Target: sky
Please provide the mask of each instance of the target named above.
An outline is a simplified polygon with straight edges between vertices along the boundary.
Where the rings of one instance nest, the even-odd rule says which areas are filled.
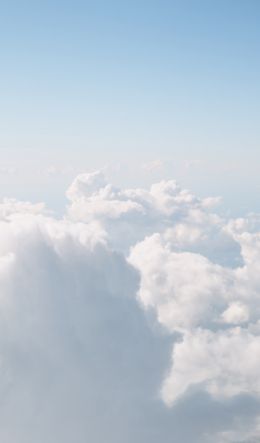
[[[251,0],[109,1],[24,1],[11,1],[0,6],[1,65],[0,84],[0,441],[11,443],[159,443],[258,443],[260,439],[260,289],[259,116],[259,28],[260,2]]]
[[[89,171],[106,167],[116,183],[148,185],[155,179],[165,177],[177,179],[183,186],[191,188],[201,195],[223,195],[227,207],[237,213],[259,209],[259,203],[256,197],[259,186],[259,59],[258,55],[260,38],[259,23],[260,6],[258,1],[231,0],[210,2],[201,0],[177,1],[93,1],[71,1],[22,2],[12,1],[1,4],[1,71],[0,75],[1,95],[1,137],[0,141],[1,195],[39,201],[47,199],[53,208],[60,208],[64,188],[78,172]],[[162,162],[161,168],[146,168],[141,166]]]

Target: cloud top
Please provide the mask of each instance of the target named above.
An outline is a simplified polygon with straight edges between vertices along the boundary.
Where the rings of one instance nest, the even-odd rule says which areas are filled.
[[[238,442],[234,428],[238,415],[245,421],[241,435],[258,439],[259,419],[253,404],[260,403],[259,363],[260,359],[260,233],[259,216],[251,214],[236,220],[225,219],[213,212],[218,199],[199,199],[172,180],[159,182],[146,189],[119,189],[107,182],[102,171],[77,176],[67,191],[69,203],[63,218],[57,219],[50,215],[43,204],[5,200],[0,205],[0,350],[1,376],[0,437],[5,441],[17,442],[72,441],[74,437],[80,443],[90,434],[92,442],[103,441],[107,435],[112,442],[127,441],[181,441],[210,442],[217,438],[224,442]],[[187,416],[203,395],[200,426],[191,425],[190,433],[178,423]],[[229,405],[229,429],[223,417],[205,423],[202,418],[210,409],[215,417],[216,404]],[[252,413],[245,417],[236,406],[244,396],[252,406]],[[160,415],[157,435],[152,426],[154,414]],[[251,422],[254,430],[248,433]]]

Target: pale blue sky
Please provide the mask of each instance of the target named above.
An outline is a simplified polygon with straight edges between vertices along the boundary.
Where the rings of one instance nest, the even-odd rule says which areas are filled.
[[[259,0],[99,1],[10,1],[1,4],[0,16],[1,42],[0,169],[1,197],[5,195],[36,200],[47,200],[52,206],[59,205],[63,190],[77,172],[110,165],[110,174],[116,183],[136,185],[148,184],[155,179],[172,177],[202,195],[223,194],[227,207],[236,212],[260,209],[257,195],[260,189],[259,111],[260,93],[259,79],[260,5]],[[149,172],[141,165],[160,159],[164,165],[156,171]],[[57,171],[50,175],[47,170]]]

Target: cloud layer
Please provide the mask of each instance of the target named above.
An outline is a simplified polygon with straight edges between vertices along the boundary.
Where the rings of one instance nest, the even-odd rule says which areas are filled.
[[[260,231],[259,216],[252,215],[236,220],[226,220],[215,213],[214,208],[220,199],[199,199],[173,181],[165,181],[152,185],[150,189],[119,189],[107,183],[102,171],[77,176],[67,191],[69,202],[63,219],[52,218],[44,206],[4,199],[0,206],[0,356],[1,370],[0,439],[14,443],[87,441],[142,442],[218,442],[248,442],[259,437],[260,378],[259,373],[260,351],[260,277]]]

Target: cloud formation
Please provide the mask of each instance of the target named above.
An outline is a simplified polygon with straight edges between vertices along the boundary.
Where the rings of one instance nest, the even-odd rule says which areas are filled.
[[[260,230],[259,217],[252,214],[242,219],[227,220],[213,212],[218,199],[200,199],[171,180],[152,185],[150,189],[119,189],[106,182],[102,171],[77,176],[67,191],[69,203],[63,219],[52,218],[44,206],[4,199],[0,206],[0,356],[1,368],[0,439],[14,443],[84,441],[88,438],[95,443],[102,441],[149,443],[163,441],[231,443],[256,441],[259,436],[260,379],[259,374],[260,350],[260,277]]]
[[[0,437],[2,441],[18,442],[54,442],[85,441],[86,436],[91,436],[95,442],[105,438],[111,419],[112,435],[115,430],[115,419],[121,408],[128,408],[128,400],[136,402],[147,389],[148,380],[156,388],[154,371],[143,381],[144,370],[138,371],[144,364],[142,350],[144,346],[146,357],[152,358],[154,344],[134,298],[139,279],[137,272],[127,263],[123,256],[108,249],[102,235],[95,227],[55,220],[41,216],[18,214],[1,223],[0,235],[1,239],[0,282],[1,295],[0,304],[0,342],[1,372]],[[121,437],[122,431],[120,423],[118,432]],[[126,419],[126,413],[122,413],[122,421]],[[134,391],[135,383],[140,391]]]

